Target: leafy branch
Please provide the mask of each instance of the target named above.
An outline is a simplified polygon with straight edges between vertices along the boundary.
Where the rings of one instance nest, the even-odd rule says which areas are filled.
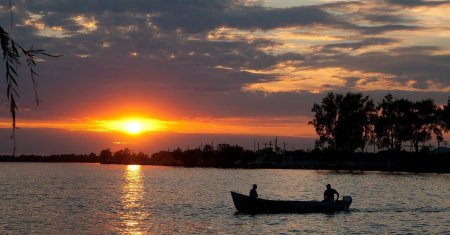
[[[10,112],[12,117],[13,134],[11,138],[14,139],[14,146],[13,155],[15,155],[15,140],[16,118],[16,114],[18,110],[16,99],[19,98],[19,94],[16,89],[19,87],[18,80],[19,75],[16,69],[22,64],[21,57],[25,57],[26,61],[28,67],[30,72],[30,76],[33,83],[35,95],[35,99],[36,105],[39,105],[39,101],[37,89],[37,85],[36,78],[38,75],[35,70],[36,64],[36,56],[41,55],[52,57],[60,57],[46,53],[44,50],[34,49],[26,49],[14,41],[3,27],[0,27],[0,41],[5,68],[6,74],[5,73],[6,85],[6,94],[9,101]]]

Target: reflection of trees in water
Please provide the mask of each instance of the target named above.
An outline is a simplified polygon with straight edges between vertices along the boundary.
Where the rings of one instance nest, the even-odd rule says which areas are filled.
[[[121,232],[128,233],[145,232],[146,230],[145,223],[142,222],[147,219],[148,215],[145,207],[144,200],[144,195],[143,176],[139,165],[128,165],[125,172],[124,177],[124,183],[122,189],[123,193],[122,194],[121,201],[122,207],[120,211],[120,217],[121,223],[120,228]]]

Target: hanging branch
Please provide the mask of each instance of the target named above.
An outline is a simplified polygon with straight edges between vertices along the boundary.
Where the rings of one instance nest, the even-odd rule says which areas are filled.
[[[38,97],[37,83],[35,77],[39,76],[35,70],[34,69],[36,66],[36,56],[40,54],[40,55],[44,55],[50,57],[60,57],[46,53],[44,50],[37,49],[39,50],[34,50],[32,46],[30,50],[26,50],[21,47],[20,48],[21,50],[25,57],[26,57],[27,65],[29,67],[30,75],[33,85],[35,94],[35,99],[36,105],[39,105],[40,101]]]
[[[18,107],[16,102],[16,98],[20,98],[16,88],[20,87],[17,81],[18,75],[16,68],[21,65],[21,58],[23,55],[26,59],[27,65],[30,71],[30,76],[33,83],[35,95],[35,101],[38,106],[40,101],[39,101],[37,89],[37,83],[35,77],[39,76],[34,69],[36,65],[36,55],[43,55],[51,57],[58,57],[60,56],[51,55],[47,53],[43,50],[36,50],[32,48],[28,50],[25,49],[13,40],[9,35],[7,31],[0,27],[0,40],[3,58],[5,65],[6,77],[5,75],[6,83],[6,93],[7,97],[10,102],[10,111],[12,119],[12,123],[13,133],[11,137],[14,141],[13,156],[15,156],[15,147],[16,141],[15,137],[16,123],[16,112],[18,111]]]

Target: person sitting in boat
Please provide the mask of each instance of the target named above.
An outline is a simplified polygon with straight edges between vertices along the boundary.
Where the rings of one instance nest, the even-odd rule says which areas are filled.
[[[256,189],[257,189],[257,185],[255,184],[254,184],[252,189],[250,191],[250,195],[248,195],[252,198],[257,198],[258,196]]]
[[[332,186],[329,184],[326,185],[327,188],[324,193],[324,201],[327,201],[334,202],[334,194],[338,195],[337,196],[336,201],[337,201],[339,197],[339,193],[334,189],[330,187]]]

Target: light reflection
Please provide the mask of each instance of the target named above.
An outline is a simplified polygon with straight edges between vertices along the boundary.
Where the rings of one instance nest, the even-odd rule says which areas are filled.
[[[121,233],[125,233],[138,234],[146,232],[146,224],[145,222],[148,217],[148,213],[145,207],[144,200],[144,194],[143,177],[140,165],[128,165],[124,174],[123,193],[121,198],[122,208],[120,211],[121,225],[120,227]]]

